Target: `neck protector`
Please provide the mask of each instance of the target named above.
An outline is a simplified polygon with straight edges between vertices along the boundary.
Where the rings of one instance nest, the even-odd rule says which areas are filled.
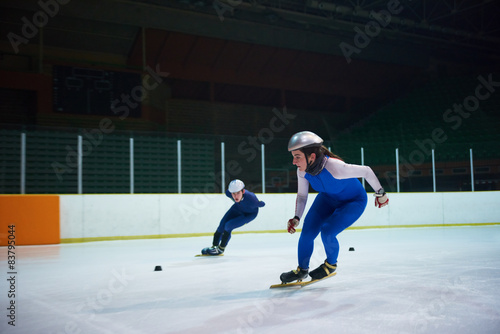
[[[322,154],[321,156],[316,158],[314,162],[312,164],[308,164],[308,166],[305,171],[307,173],[312,174],[310,175],[315,176],[317,175],[323,170],[325,166],[327,161],[327,157],[326,156]]]

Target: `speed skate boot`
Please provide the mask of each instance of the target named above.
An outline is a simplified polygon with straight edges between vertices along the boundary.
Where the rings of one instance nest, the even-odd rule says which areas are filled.
[[[283,273],[280,276],[280,280],[281,280],[283,284],[289,283],[297,280],[299,282],[306,278],[308,273],[308,269],[303,269],[299,267],[297,267],[297,269],[289,272]]]
[[[335,271],[337,267],[337,264],[329,264],[325,259],[325,262],[317,268],[309,273],[309,277],[310,275],[313,280],[318,280],[326,277],[332,275]]]
[[[221,255],[224,253],[224,248],[219,246],[212,246],[207,250],[207,254],[210,255],[214,256]]]

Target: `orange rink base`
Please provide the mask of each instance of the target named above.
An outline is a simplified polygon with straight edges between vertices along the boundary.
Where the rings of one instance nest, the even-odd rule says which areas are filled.
[[[14,240],[16,245],[29,245],[56,244],[60,244],[59,200],[59,196],[55,195],[0,195],[0,246],[7,246],[10,239]]]

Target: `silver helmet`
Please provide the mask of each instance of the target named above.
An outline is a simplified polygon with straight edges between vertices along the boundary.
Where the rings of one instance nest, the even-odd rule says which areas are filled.
[[[244,182],[238,179],[234,179],[236,180],[231,181],[228,188],[229,192],[234,193],[238,192],[245,188],[245,186]]]
[[[289,141],[288,146],[288,151],[292,151],[304,148],[313,147],[320,147],[323,143],[323,139],[314,133],[309,131],[303,131],[297,133],[293,135]]]

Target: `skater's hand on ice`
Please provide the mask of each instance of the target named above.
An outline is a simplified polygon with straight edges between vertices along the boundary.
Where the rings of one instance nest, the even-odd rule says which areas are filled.
[[[287,229],[290,234],[292,234],[296,232],[295,228],[299,225],[299,219],[296,215],[295,217],[289,220],[287,224]]]
[[[374,194],[375,198],[375,206],[379,208],[381,208],[389,204],[389,200],[383,188],[381,188]]]

